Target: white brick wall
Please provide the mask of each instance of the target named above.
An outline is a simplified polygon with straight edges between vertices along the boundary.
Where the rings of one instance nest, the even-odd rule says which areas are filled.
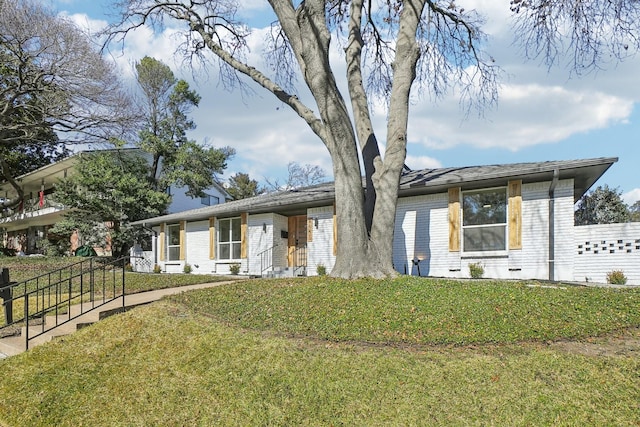
[[[399,199],[396,214],[393,249],[393,263],[396,270],[401,273],[418,275],[418,268],[411,262],[415,258],[420,259],[420,275],[443,276],[448,274],[448,233],[447,206],[448,198],[446,194],[427,195],[408,197]]]
[[[213,261],[209,259],[209,223],[207,219],[206,221],[188,222],[186,226],[186,233],[185,262],[191,265],[192,269],[192,273],[198,274],[209,274],[215,271],[215,266]]]
[[[573,253],[575,260],[574,280],[582,282],[587,280],[591,282],[606,283],[606,273],[615,270],[622,270],[628,280],[626,284],[640,285],[640,223],[625,223],[621,224],[606,224],[582,226],[576,226]]]
[[[333,254],[333,206],[313,208],[308,209],[307,214],[308,218],[313,219],[318,219],[318,228],[312,225],[313,240],[307,243],[307,275],[317,275],[317,266],[322,263],[326,268],[327,273],[330,273],[335,263],[335,257]]]
[[[255,215],[250,215],[248,219],[248,257],[249,273],[257,275],[261,274],[263,266],[261,266],[261,253],[274,246],[274,214],[259,214]]]

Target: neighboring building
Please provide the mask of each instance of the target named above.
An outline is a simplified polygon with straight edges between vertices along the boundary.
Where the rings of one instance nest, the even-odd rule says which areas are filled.
[[[4,209],[0,214],[0,227],[3,231],[3,247],[27,254],[42,253],[42,243],[48,235],[48,229],[61,219],[67,208],[56,200],[55,193],[55,186],[58,181],[74,173],[75,166],[78,160],[85,152],[81,152],[16,178],[24,190],[25,201],[13,209]],[[172,196],[172,202],[168,209],[169,213],[192,209],[203,206],[210,206],[227,201],[230,197],[223,187],[217,184],[206,191],[206,197],[200,198],[193,198],[186,196],[186,188],[171,187],[169,191]],[[0,185],[0,199],[11,199],[17,197],[16,190],[7,182]],[[72,250],[80,243],[78,236],[72,236]],[[134,151],[139,149],[124,149]]]
[[[574,261],[576,252],[574,218],[574,204],[618,158],[594,159],[435,169],[408,172],[402,175],[396,214],[393,261],[396,271],[407,274],[447,277],[469,277],[469,264],[479,262],[485,267],[485,278],[575,280]],[[220,205],[171,214],[137,222],[154,230],[152,251],[137,251],[137,255],[145,259],[136,265],[139,270],[149,270],[156,263],[164,273],[182,272],[185,264],[189,264],[194,272],[228,274],[232,265],[239,265],[241,274],[271,276],[284,274],[299,275],[314,275],[319,264],[331,271],[335,261],[336,236],[333,184],[321,185],[257,196]]]

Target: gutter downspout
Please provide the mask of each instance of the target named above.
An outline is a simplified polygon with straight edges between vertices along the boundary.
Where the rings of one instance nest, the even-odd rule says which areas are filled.
[[[549,232],[548,251],[549,255],[548,266],[548,272],[549,280],[551,281],[555,280],[555,202],[555,191],[559,178],[559,170],[557,167],[553,172],[553,176],[551,184],[549,188],[549,217],[548,221],[549,227],[548,234]]]

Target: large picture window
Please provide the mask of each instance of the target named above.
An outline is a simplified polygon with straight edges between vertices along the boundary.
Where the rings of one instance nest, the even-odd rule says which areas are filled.
[[[218,259],[241,259],[241,218],[229,218],[227,219],[220,219],[218,229],[219,229],[218,242]]]
[[[176,261],[180,259],[180,225],[178,224],[167,225],[166,240],[167,252],[167,261]]]
[[[463,228],[463,252],[498,251],[506,250],[507,206],[507,194],[505,188],[464,192],[462,204]]]

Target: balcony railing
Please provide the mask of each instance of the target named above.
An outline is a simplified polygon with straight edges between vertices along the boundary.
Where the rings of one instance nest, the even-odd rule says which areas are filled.
[[[18,206],[11,208],[4,209],[0,214],[0,218],[4,218],[9,219],[17,215],[25,213],[31,213],[46,209],[53,208],[57,210],[61,210],[65,208],[65,206],[50,196],[45,196],[42,205],[40,202],[39,198],[25,199],[23,203],[22,207]]]

